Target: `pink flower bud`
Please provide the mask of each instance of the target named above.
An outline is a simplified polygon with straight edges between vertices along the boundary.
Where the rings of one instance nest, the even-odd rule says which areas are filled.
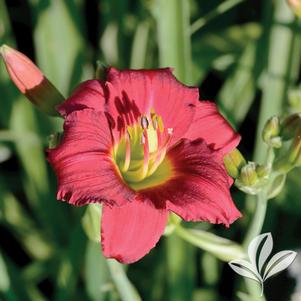
[[[8,46],[4,45],[0,49],[0,53],[6,66],[9,76],[18,89],[35,105],[43,112],[52,115],[56,115],[58,114],[54,107],[64,101],[64,98],[58,90],[53,85],[42,73],[40,70],[30,59],[20,52]]]

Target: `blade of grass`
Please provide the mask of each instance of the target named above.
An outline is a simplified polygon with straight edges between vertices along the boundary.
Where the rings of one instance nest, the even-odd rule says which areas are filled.
[[[19,202],[12,194],[8,193],[3,193],[2,197],[1,208],[0,206],[1,217],[0,221],[4,224],[17,239],[27,252],[31,256],[36,259],[43,260],[50,257],[54,251],[54,247],[49,240],[44,237],[43,234],[38,231],[39,226],[35,224],[22,207]]]
[[[9,79],[5,66],[0,58],[0,73],[1,95],[1,105],[0,116],[1,118],[0,123],[0,127],[2,123],[6,128],[8,124],[12,103],[12,101],[16,95],[16,90],[15,88]],[[11,28],[10,22],[4,0],[0,0],[0,45],[7,44],[13,46],[15,45],[13,34]]]
[[[228,1],[224,1],[220,4],[213,10],[204,16],[195,21],[191,26],[191,35],[200,29],[207,23],[213,19],[224,13],[228,11],[239,4],[245,1],[246,0],[226,0]]]
[[[256,62],[257,58],[256,43],[253,42],[246,46],[245,50],[241,57],[235,70],[229,77],[224,84],[220,92],[218,97],[218,101],[225,114],[237,125],[243,121],[255,97],[257,80],[260,75],[262,71],[262,64],[259,64]]]
[[[83,64],[82,52],[85,44],[82,38],[83,36],[79,25],[82,24],[82,17],[79,9],[73,1],[49,1],[46,8],[40,3],[35,5],[36,1],[32,1],[32,11],[35,18],[35,24],[34,39],[36,52],[37,62],[39,66],[43,71],[65,96],[69,91],[71,86],[75,84],[72,80],[74,77],[74,63],[77,62],[82,68]],[[78,61],[80,55],[82,59]],[[78,72],[81,73],[81,67]]]
[[[167,282],[168,287],[169,299],[175,301],[192,300],[192,298],[194,287],[195,267],[195,263],[194,259],[196,255],[196,249],[192,245],[188,244],[183,240],[177,236],[171,234],[166,241],[166,252],[167,274]]]
[[[154,11],[157,24],[158,36],[158,41],[160,64],[161,67],[171,67],[175,68],[174,73],[177,77],[180,80],[186,84],[192,84],[193,80],[191,74],[192,65],[191,60],[191,45],[189,29],[190,24],[189,17],[189,1],[181,0],[156,0],[156,5]]]
[[[261,25],[251,22],[243,25],[234,25],[221,30],[210,32],[212,31],[204,31],[200,38],[193,40],[192,49],[194,68],[197,69],[198,82],[201,82],[203,79],[212,69],[220,71],[231,72],[230,79],[232,78],[238,65],[245,65],[242,61],[244,56],[243,52],[246,51],[246,45],[253,43],[259,38],[262,32]],[[229,82],[227,86],[231,86]]]
[[[65,225],[66,223],[66,217],[63,216],[62,210],[57,210],[59,205],[55,200],[54,195],[50,196],[49,189],[49,180],[43,144],[38,140],[25,140],[21,139],[16,142],[15,147],[22,167],[24,171],[23,178],[22,177],[24,191],[27,195],[28,201],[34,213],[36,218],[45,229],[48,229],[50,235],[48,239],[57,239],[63,241],[68,230]],[[14,103],[10,121],[10,128],[19,136],[25,135],[26,136],[39,132],[39,127],[37,124],[33,108],[29,102],[22,97],[19,97]]]
[[[85,255],[85,284],[88,294],[93,300],[98,301],[106,300],[109,294],[114,288],[109,272],[106,260],[103,256],[100,251],[100,244],[93,241],[88,241],[87,247]]]
[[[141,22],[137,27],[134,37],[131,54],[130,67],[132,69],[143,69],[145,65],[147,48],[148,43],[150,26],[148,22]]]
[[[255,156],[255,161],[264,161],[264,157],[267,152],[267,146],[262,142],[261,133],[264,125],[268,118],[281,113],[286,99],[288,89],[296,79],[291,73],[294,60],[292,57],[292,53],[298,42],[295,38],[296,32],[294,24],[295,17],[285,1],[277,0],[275,3],[275,14],[270,34],[269,57],[266,74],[263,83],[263,93],[260,110],[256,139]],[[301,55],[297,51],[294,56]]]
[[[139,295],[137,291],[127,277],[122,264],[118,263],[116,260],[112,259],[108,259],[107,262],[108,267],[112,278],[118,292],[121,300],[124,301],[140,301],[142,300]]]
[[[186,84],[192,84],[193,80],[191,71],[192,69],[191,54],[190,25],[189,1],[183,0],[156,0],[154,10],[153,10],[157,23],[159,55],[161,67],[175,67],[174,73],[178,79]],[[194,272],[195,272],[193,259],[195,255],[195,249],[176,236],[170,235],[166,242],[166,256],[168,276],[168,291],[170,299],[174,301],[181,300],[191,300],[194,286]]]
[[[4,255],[3,256],[7,267],[8,273],[10,277],[11,283],[11,287],[9,291],[7,293],[8,299],[6,300],[19,300],[30,301],[34,300],[39,301],[46,301],[45,297],[43,296],[37,287],[30,282],[25,278],[22,275],[21,271],[11,259]]]
[[[55,275],[54,274],[54,279],[56,283],[56,289],[54,299],[58,301],[73,300],[76,295],[77,283],[79,281],[80,273],[80,269],[82,265],[84,259],[83,255],[85,251],[86,243],[86,236],[83,231],[81,227],[80,222],[76,227],[70,235],[69,243],[64,251],[60,264],[59,269]]]
[[[127,0],[122,1],[116,0],[103,0],[102,5],[101,15],[100,17],[103,22],[101,22],[101,32],[100,43],[105,60],[106,64],[118,66],[120,68],[124,68],[128,66],[127,62],[128,54],[126,35],[126,23],[127,19],[125,17],[127,14],[129,7],[129,1]],[[104,32],[102,32],[102,28],[105,28]]]
[[[6,265],[1,253],[1,249],[0,252],[0,291],[5,293],[6,292],[9,290],[10,286],[10,280],[7,269]]]

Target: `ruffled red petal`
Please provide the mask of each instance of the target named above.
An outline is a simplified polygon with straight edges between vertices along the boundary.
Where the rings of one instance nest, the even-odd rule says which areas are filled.
[[[121,180],[116,167],[112,160],[110,152],[112,147],[111,136],[107,120],[104,113],[96,112],[91,109],[85,109],[80,111],[76,111],[68,115],[65,120],[64,127],[64,137],[62,142],[56,149],[50,149],[48,158],[56,173],[58,180],[58,189],[57,198],[79,206],[91,203],[104,201],[108,203],[121,205],[132,199],[135,195],[133,191]]]
[[[86,108],[91,108],[99,112],[104,111],[105,97],[105,93],[104,84],[97,80],[89,80],[82,83],[75,89],[70,97],[63,103],[56,108],[61,115],[65,116],[70,113],[74,111],[79,110]]]
[[[229,183],[227,174],[223,165],[222,158],[201,139],[191,141],[184,139],[168,151],[167,158],[170,160],[174,170],[174,176],[165,183],[157,187],[140,192],[143,198],[148,199],[155,203],[157,207],[163,206],[166,201],[166,208],[181,216],[184,220],[191,221],[207,221],[211,223],[222,223],[227,226],[237,219],[241,215],[233,203],[229,190]]]
[[[156,209],[152,204],[145,201],[136,200],[121,207],[111,207],[104,205],[103,210],[101,232],[101,241],[104,255],[110,258],[114,258],[119,261],[127,264],[135,262],[144,256],[155,246],[162,234],[166,225],[168,213],[166,209]]]
[[[108,89],[109,100],[107,106],[107,111],[116,123],[116,127],[120,127],[125,125],[130,124],[140,116],[148,113],[153,108],[155,113],[162,116],[165,128],[173,128],[174,136],[172,141],[177,141],[187,130],[193,118],[194,112],[194,107],[197,105],[199,97],[198,89],[185,86],[176,79],[169,68],[154,70],[129,70],[119,71],[111,67],[108,72],[107,81],[106,85]]]
[[[215,150],[220,150],[222,154],[226,154],[236,147],[239,143],[240,139],[240,135],[236,133],[230,125],[219,112],[215,104],[211,102],[207,101],[200,101],[196,107],[195,113],[193,121],[190,126],[184,137],[193,140],[199,138],[204,139],[208,145],[212,145]]]

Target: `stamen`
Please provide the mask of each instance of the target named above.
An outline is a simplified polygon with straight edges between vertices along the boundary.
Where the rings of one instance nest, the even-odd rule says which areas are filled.
[[[164,148],[160,150],[156,155],[156,157],[153,163],[150,167],[148,171],[147,176],[149,176],[153,174],[157,169],[160,164],[161,164],[165,157],[166,153],[166,148]]]
[[[125,145],[126,149],[125,150],[125,159],[124,164],[122,170],[123,172],[127,172],[129,168],[131,159],[131,145],[130,140],[131,138],[128,130],[126,130],[124,138],[125,138]]]
[[[112,137],[113,149],[113,154],[115,159],[117,155],[118,148],[119,144],[118,146],[118,141],[114,132],[112,130],[111,133]]]
[[[166,154],[167,148],[172,136],[172,132],[174,131],[168,131],[168,133],[167,137],[164,142],[160,147],[157,152],[156,157],[153,163],[149,169],[147,176],[149,176],[153,174],[157,169],[164,159]]]
[[[141,139],[140,143],[142,144],[146,144],[145,143],[146,140],[144,134],[142,133]]]
[[[144,156],[143,167],[142,174],[141,176],[143,180],[147,175],[148,168],[149,162],[149,144],[147,131],[146,128],[143,132],[142,137],[144,137],[144,141],[143,148]]]
[[[158,149],[162,148],[161,147],[162,141],[162,137],[164,129],[164,128],[161,116],[156,116],[157,124],[156,132],[157,132]]]
[[[164,129],[163,120],[162,122],[162,117],[160,116],[158,116],[158,127],[160,132],[163,133]]]
[[[152,121],[153,127],[156,131],[158,127],[158,117],[155,115],[152,116]]]

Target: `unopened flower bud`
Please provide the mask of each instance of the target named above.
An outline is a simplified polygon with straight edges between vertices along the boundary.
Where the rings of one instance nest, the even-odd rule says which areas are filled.
[[[297,165],[299,165],[301,162],[301,130],[299,127],[299,131],[295,137],[289,149],[289,161],[294,164]]]
[[[301,165],[301,129],[300,127],[290,146],[288,150],[278,158],[276,160],[274,164],[274,170],[278,171],[279,172],[286,173],[290,171],[293,168]]]
[[[20,52],[5,45],[0,48],[0,53],[3,59],[10,77],[13,82],[20,91],[22,93],[35,105],[42,111],[47,114],[54,115],[58,114],[55,109],[56,105],[64,101],[64,97],[60,93],[42,73],[40,70],[30,59]]]
[[[296,136],[300,127],[301,127],[301,115],[297,113],[295,114],[293,114],[284,119],[284,120],[281,125],[281,130],[280,134],[283,140],[289,140]]]
[[[263,141],[272,146],[271,143],[271,139],[276,137],[279,135],[280,131],[280,122],[279,117],[275,116],[273,116],[267,121],[265,125],[262,134]]]
[[[262,179],[263,178],[267,178],[270,173],[270,168],[268,166],[264,165],[257,165],[256,167],[256,171],[258,178]]]
[[[229,175],[234,178],[237,178],[239,174],[241,169],[246,163],[246,161],[238,149],[234,149],[228,154],[224,157],[224,164]]]
[[[301,18],[301,0],[287,0],[287,1],[289,5],[292,9],[295,14],[300,18]]]
[[[274,137],[270,139],[269,144],[271,147],[276,148],[281,148],[282,144],[282,140],[281,137],[277,136],[278,137]]]
[[[293,112],[300,112],[301,110],[301,89],[294,89],[289,91],[288,96],[289,110]]]
[[[247,186],[251,186],[255,184],[256,183],[258,179],[256,171],[256,164],[253,162],[248,162],[248,164],[242,167],[240,174],[239,179],[241,183]]]

